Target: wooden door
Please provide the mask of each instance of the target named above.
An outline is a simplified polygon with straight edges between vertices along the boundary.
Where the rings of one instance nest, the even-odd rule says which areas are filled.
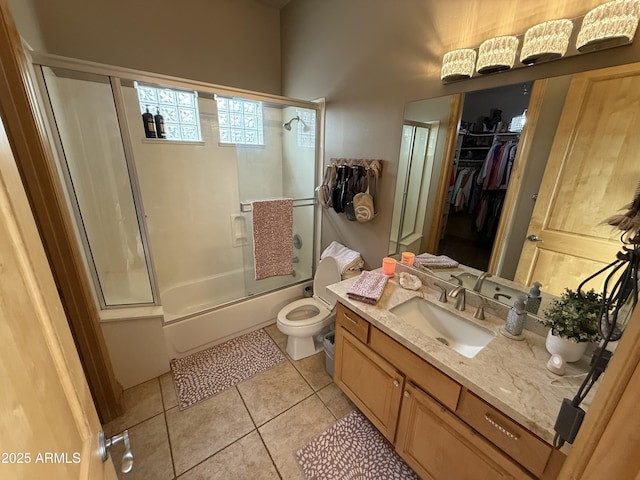
[[[409,383],[405,388],[395,449],[422,478],[438,480],[454,479],[467,480],[495,480],[505,478],[531,478],[520,467],[487,441],[459,420],[451,413],[426,394]]]
[[[620,234],[602,222],[631,202],[640,178],[640,136],[637,131],[640,124],[640,63],[576,74],[571,83],[544,175],[528,231],[528,239],[537,237],[537,241],[526,240],[514,280],[526,285],[539,280],[547,292],[559,295],[566,286],[575,289],[581,281],[614,260],[621,247]],[[600,290],[602,277],[586,286]]]
[[[403,385],[405,378],[382,358],[342,327],[338,326],[336,333],[335,356],[334,381],[390,442],[394,441]]]
[[[3,125],[0,121],[0,398],[0,478],[16,480],[27,479],[68,480],[72,479],[93,480],[116,479],[111,459],[104,464],[98,454],[98,433],[101,427],[45,254]]]

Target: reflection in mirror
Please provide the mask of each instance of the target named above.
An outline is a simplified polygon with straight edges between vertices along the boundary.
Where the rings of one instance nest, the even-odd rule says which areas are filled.
[[[437,122],[429,123],[410,122],[406,121],[403,126],[402,140],[398,166],[397,185],[395,194],[393,219],[389,250],[389,254],[397,254],[403,251],[414,251],[419,248],[423,225],[425,203],[419,201],[421,196],[423,187],[428,186],[431,169],[438,128]]]
[[[519,122],[528,105],[532,83],[526,83],[469,93],[465,97],[445,210],[443,216],[438,252],[479,270],[487,270],[499,221],[516,155],[522,126]]]
[[[527,124],[523,131],[493,248],[488,265],[476,263],[477,269],[491,271],[494,280],[507,279],[526,292],[534,281],[541,281],[543,292],[559,295],[566,288],[575,289],[581,281],[614,259],[621,246],[618,235],[600,223],[628,202],[640,178],[640,165],[633,153],[640,149],[640,141],[633,126],[640,122],[640,114],[632,106],[640,94],[640,64],[632,64],[537,81],[524,96],[524,86],[518,86],[521,97],[530,97],[530,104],[507,115],[513,117],[527,108]],[[448,230],[453,224],[453,216],[446,218],[446,227],[439,231],[431,226],[441,224],[450,213],[450,197],[443,210],[438,210],[439,199],[449,193],[454,162],[453,155],[435,154],[430,182],[419,202],[426,202],[423,235],[418,253],[446,254],[447,242],[440,242],[443,234],[448,239]],[[448,114],[434,111],[431,106],[450,104],[451,96],[409,103],[405,110],[405,119],[425,122],[438,115],[443,126],[448,124]],[[499,109],[497,103],[485,103],[484,109],[472,116],[461,115],[460,127],[477,131],[480,116],[489,117],[489,129],[492,122],[491,108]],[[455,251],[449,255],[464,264],[475,265]],[[456,157],[458,161],[475,159],[472,153]],[[603,286],[595,283],[589,287],[599,290]],[[464,110],[472,94],[467,94],[464,103]],[[510,121],[503,108],[502,120]],[[442,152],[442,145],[437,143],[434,150]],[[470,230],[457,229],[458,236]],[[400,245],[400,252],[408,247]]]

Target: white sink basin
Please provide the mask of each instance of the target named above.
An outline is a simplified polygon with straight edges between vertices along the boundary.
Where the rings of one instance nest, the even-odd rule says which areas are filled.
[[[441,308],[419,297],[413,297],[412,299],[391,308],[390,312],[401,318],[406,322],[432,337],[468,358],[472,358],[476,355],[494,339],[495,335],[492,331]]]

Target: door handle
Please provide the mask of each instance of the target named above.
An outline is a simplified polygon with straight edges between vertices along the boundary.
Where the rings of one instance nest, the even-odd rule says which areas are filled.
[[[109,448],[123,441],[125,446],[125,451],[122,458],[121,469],[122,473],[129,473],[133,468],[133,455],[131,448],[127,429],[125,431],[108,439],[103,430],[98,433],[99,439],[99,452],[104,463],[109,459]]]
[[[534,234],[531,234],[526,237],[527,239],[528,240],[534,242],[539,242],[541,241],[539,237],[538,236]]]

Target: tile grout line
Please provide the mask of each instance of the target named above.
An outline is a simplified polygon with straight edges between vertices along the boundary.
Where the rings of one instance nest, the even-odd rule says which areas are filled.
[[[177,473],[174,460],[173,449],[168,425],[166,403],[164,397],[164,393],[162,387],[162,383],[159,375],[158,379],[160,390],[161,397],[163,408],[163,412],[165,424],[165,427],[167,435],[167,439],[169,447],[169,451],[173,473],[173,478],[176,479],[177,477]]]
[[[282,475],[279,470],[271,453],[264,440],[257,424],[253,418],[250,411],[240,390],[236,387],[235,387],[238,391],[238,393],[255,427],[255,431],[258,435],[263,446],[280,480],[282,480]]]

